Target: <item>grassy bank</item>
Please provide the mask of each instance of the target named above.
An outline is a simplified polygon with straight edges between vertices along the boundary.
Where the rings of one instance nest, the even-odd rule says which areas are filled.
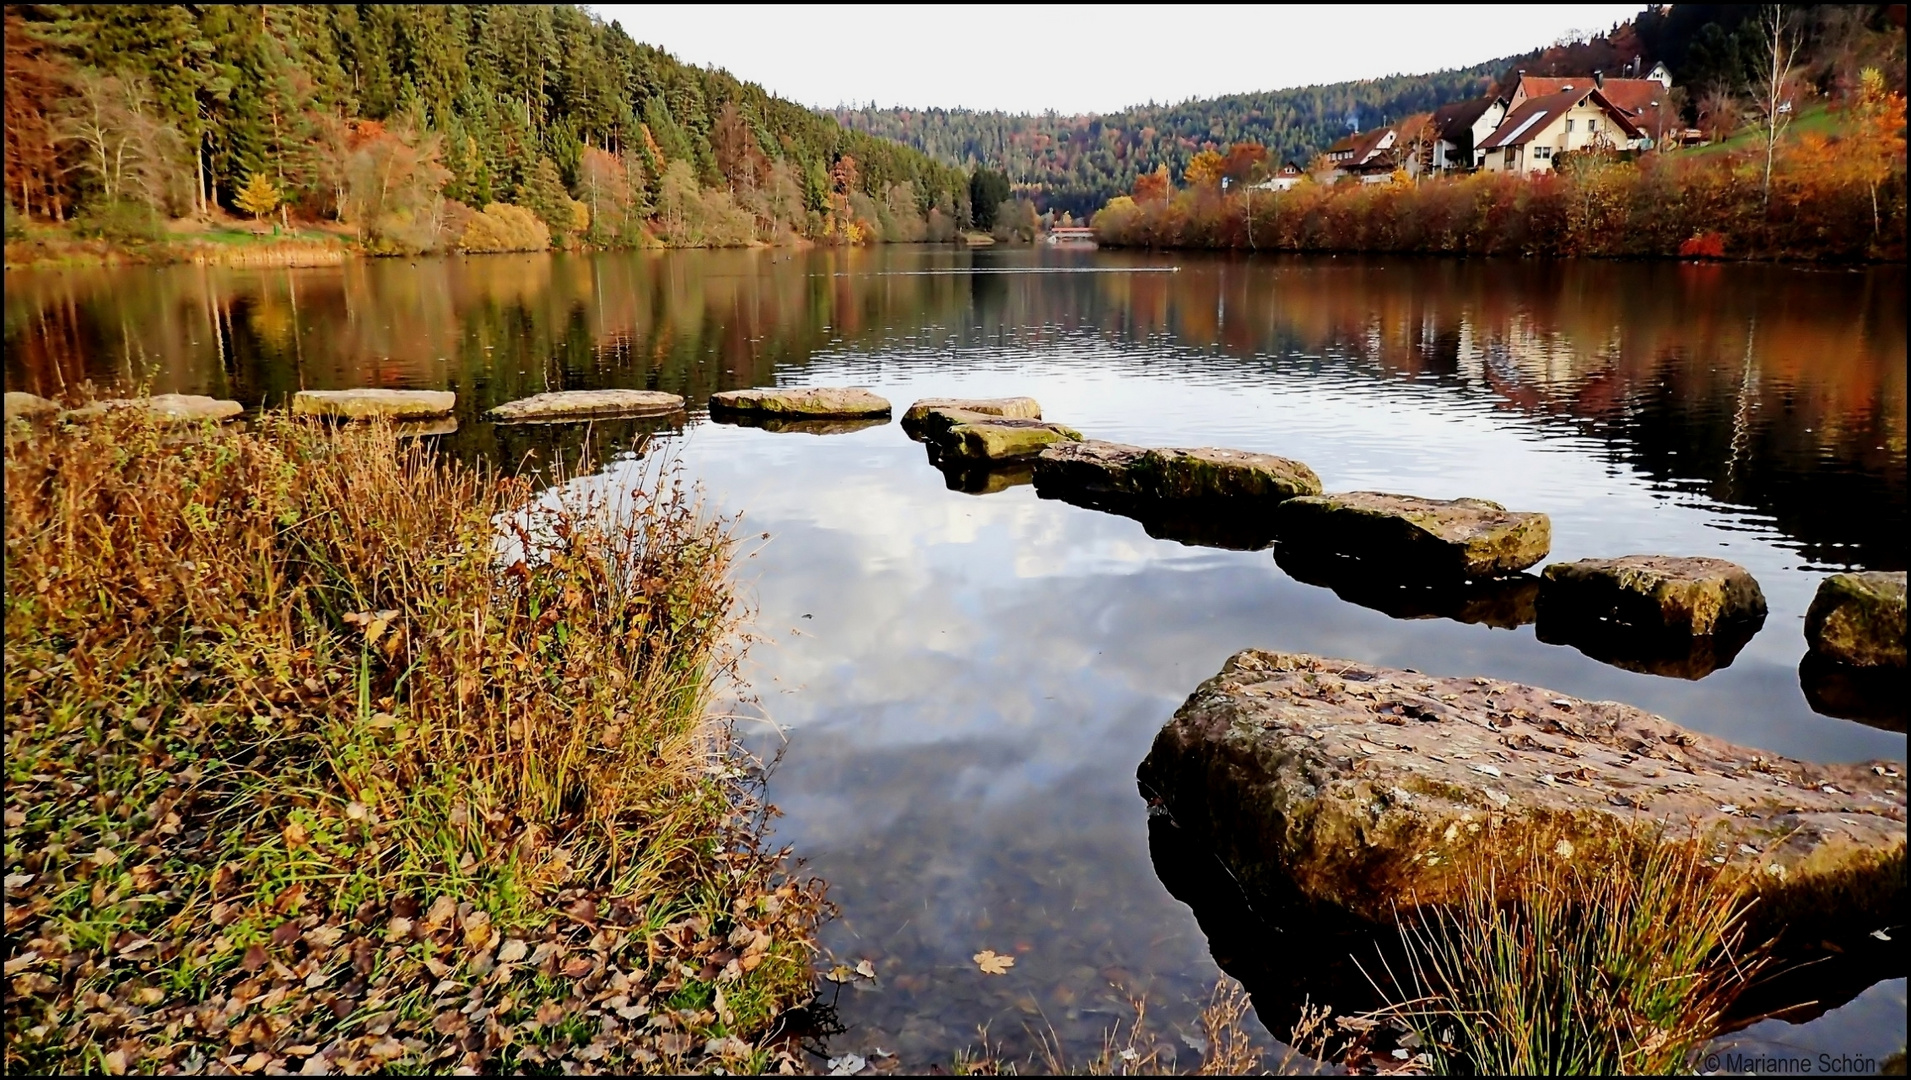
[[[142,1071],[761,1070],[796,1064],[778,1018],[810,996],[810,949],[822,899],[765,846],[749,768],[709,706],[734,669],[730,535],[665,478],[631,494],[615,518],[576,500],[532,502],[530,484],[445,460],[378,427],[330,429],[268,416],[251,430],[166,430],[118,413],[89,427],[9,439],[6,460],[6,974],[11,987],[5,1054],[9,1072]]]

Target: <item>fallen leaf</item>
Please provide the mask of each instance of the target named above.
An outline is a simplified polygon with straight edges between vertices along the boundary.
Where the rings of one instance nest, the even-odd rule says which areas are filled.
[[[868,979],[872,979],[876,978],[876,972],[871,962],[867,959],[862,959],[855,967],[855,972],[864,978]]]
[[[523,959],[527,953],[527,944],[521,939],[512,938],[505,941],[499,951],[496,959],[501,963],[515,963]]]
[[[247,949],[242,960],[242,967],[248,972],[255,972],[266,964],[267,955],[263,946],[255,943]]]
[[[992,950],[986,949],[974,955],[972,959],[985,974],[997,975],[1006,974],[1009,968],[1015,964],[1014,956],[998,954]]]
[[[852,1053],[836,1058],[832,1058],[827,1061],[828,1075],[839,1076],[853,1075],[862,1071],[866,1066],[866,1060],[861,1056]]]
[[[283,829],[282,834],[288,850],[296,850],[304,845],[309,839],[309,835],[306,829],[299,823],[291,820]]]

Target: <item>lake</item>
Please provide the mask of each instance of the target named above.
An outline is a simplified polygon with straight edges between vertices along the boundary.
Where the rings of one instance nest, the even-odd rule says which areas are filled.
[[[1280,942],[1307,929],[1265,923],[1151,823],[1133,776],[1154,735],[1193,688],[1244,646],[1304,651],[1449,675],[1481,675],[1633,704],[1741,744],[1816,761],[1905,760],[1904,707],[1801,682],[1802,616],[1827,571],[1906,568],[1906,297],[1904,271],[1656,263],[1264,257],[927,247],[363,260],[323,269],[132,268],[6,274],[6,387],[54,394],[81,381],[281,403],[292,391],[366,385],[457,390],[459,429],[436,438],[448,452],[541,470],[588,447],[610,480],[644,470],[629,448],[673,458],[747,537],[740,572],[756,609],[749,742],[770,760],[777,842],[791,844],[842,910],[822,935],[829,961],[871,961],[879,976],[841,990],[835,1052],[885,1050],[922,1069],[982,1040],[1018,1057],[1050,1033],[1078,1061],[1145,995],[1152,1024],[1193,1056],[1193,1017],[1222,971],[1306,989],[1309,972]],[[824,434],[711,424],[699,406],[717,389],[795,384],[865,384],[903,408],[916,397],[1034,395],[1049,417],[1103,440],[1267,451],[1308,462],[1328,488],[1489,499],[1552,516],[1554,561],[1645,552],[1726,557],[1752,570],[1771,605],[1762,630],[1730,658],[1602,658],[1537,633],[1530,617],[1443,607],[1291,575],[1266,551],[1216,546],[1199,527],[1134,520],[1039,497],[1021,478],[945,477],[895,423]],[[1801,1026],[1765,1021],[1737,1037],[1743,1045],[1886,1055],[1905,1045],[1905,980],[1897,969],[1845,1005]],[[667,389],[692,402],[689,423],[498,428],[479,419],[487,407],[550,388]],[[1017,958],[1007,975],[982,975],[970,956],[987,948]]]

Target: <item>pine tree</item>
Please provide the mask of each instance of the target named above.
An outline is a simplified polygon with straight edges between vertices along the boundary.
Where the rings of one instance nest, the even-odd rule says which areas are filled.
[[[280,202],[280,192],[269,177],[263,172],[254,172],[236,196],[235,203],[240,209],[254,216],[255,222],[277,208]]]

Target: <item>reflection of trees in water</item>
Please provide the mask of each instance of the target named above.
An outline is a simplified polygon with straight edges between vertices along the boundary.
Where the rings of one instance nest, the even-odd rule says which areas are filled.
[[[819,352],[929,335],[962,346],[1032,349],[1084,336],[1150,348],[1150,366],[1184,364],[1215,375],[1214,353],[1276,371],[1381,379],[1400,393],[1476,393],[1497,406],[1601,440],[1613,457],[1667,487],[1770,513],[1815,562],[1903,566],[1895,533],[1906,515],[1905,327],[1902,272],[1818,273],[1785,268],[1586,261],[1288,258],[898,248],[676,252],[590,257],[511,255],[422,260],[356,260],[339,267],[300,270],[181,267],[10,274],[5,329],[8,386],[53,394],[84,379],[274,402],[302,386],[407,385],[456,388],[466,420],[499,401],[551,389],[628,386],[681,392],[695,405],[713,390],[771,382],[778,367],[804,364]],[[1180,266],[1179,273],[920,273],[965,267],[1012,272],[1039,260],[1045,267],[1078,263],[1094,268]]]

